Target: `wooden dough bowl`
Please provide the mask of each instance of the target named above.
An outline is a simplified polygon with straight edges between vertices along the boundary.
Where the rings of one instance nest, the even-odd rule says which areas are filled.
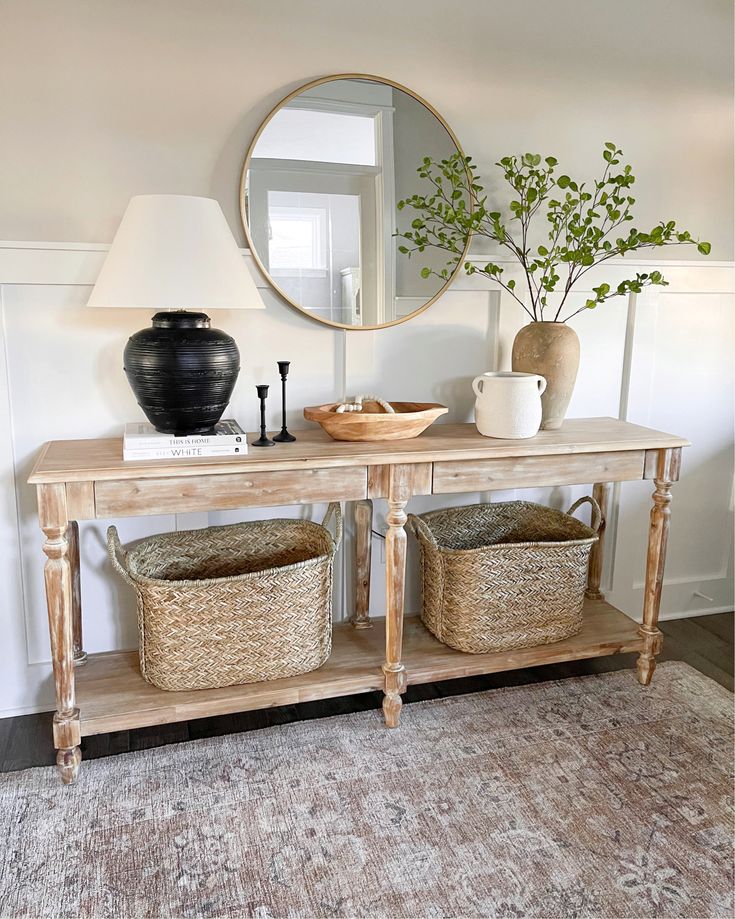
[[[440,416],[448,412],[448,407],[435,403],[391,402],[391,406],[395,409],[395,413],[389,413],[377,402],[366,401],[363,405],[363,412],[336,413],[339,402],[304,408],[304,416],[307,420],[316,421],[334,440],[358,442],[400,440],[416,437]]]

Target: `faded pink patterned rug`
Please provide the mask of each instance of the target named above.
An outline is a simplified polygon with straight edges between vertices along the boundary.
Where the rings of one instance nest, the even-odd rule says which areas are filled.
[[[732,695],[683,663],[661,664],[649,689],[641,688],[630,671],[499,690],[406,706],[399,731],[384,729],[379,712],[355,714],[149,750],[83,763],[79,785],[62,788],[52,767],[0,776],[0,916],[5,917],[350,917],[732,917]]]

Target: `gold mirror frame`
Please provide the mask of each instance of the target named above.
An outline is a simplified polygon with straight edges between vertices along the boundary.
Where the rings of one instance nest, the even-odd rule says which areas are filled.
[[[302,85],[283,98],[268,114],[259,127],[249,147],[243,164],[239,189],[239,207],[242,224],[249,250],[264,277],[269,284],[287,303],[312,320],[331,327],[353,331],[368,331],[389,328],[403,323],[419,315],[429,308],[449,287],[460,271],[468,253],[470,240],[465,246],[456,266],[439,291],[424,304],[406,316],[381,324],[355,326],[337,322],[316,316],[293,300],[289,295],[285,293],[271,276],[258,255],[253,243],[244,206],[244,198],[247,173],[256,145],[266,127],[274,116],[292,99],[304,92],[318,86],[332,81],[349,79],[370,81],[388,85],[407,94],[424,106],[439,122],[444,128],[461,155],[465,156],[463,149],[455,133],[437,110],[425,99],[402,84],[386,78],[369,74],[353,73],[340,73],[322,77]]]

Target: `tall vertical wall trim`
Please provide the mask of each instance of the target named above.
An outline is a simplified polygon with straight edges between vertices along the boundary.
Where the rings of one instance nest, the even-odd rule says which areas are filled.
[[[23,568],[20,555],[22,544],[20,509],[18,490],[21,483],[18,477],[19,464],[16,454],[16,443],[9,361],[5,305],[5,285],[0,276],[0,334],[2,341],[5,398],[8,421],[8,440],[13,468],[13,485],[12,494],[16,540],[18,555],[17,573],[21,599],[24,612],[27,607],[27,593]],[[26,659],[30,665],[30,644],[28,632],[28,617],[23,615]]]

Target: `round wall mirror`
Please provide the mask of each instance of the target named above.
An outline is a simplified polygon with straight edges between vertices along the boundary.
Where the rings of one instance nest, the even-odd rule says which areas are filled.
[[[291,93],[268,115],[252,142],[243,167],[240,196],[243,223],[250,250],[270,284],[291,304],[318,321],[342,328],[375,329],[403,322],[427,308],[447,287],[463,262],[461,257],[448,281],[422,272],[427,266],[439,271],[447,266],[447,253],[427,249],[409,259],[398,251],[396,232],[410,227],[411,208],[399,210],[396,203],[415,194],[428,195],[434,187],[416,173],[425,155],[439,161],[462,151],[456,138],[442,117],[426,102],[407,89],[391,81],[368,75],[339,75],[316,80]]]

